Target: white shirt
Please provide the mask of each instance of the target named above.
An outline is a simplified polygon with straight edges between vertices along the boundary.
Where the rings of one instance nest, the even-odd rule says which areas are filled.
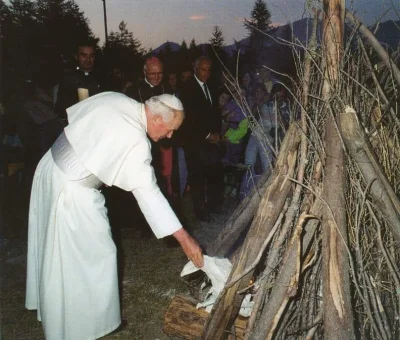
[[[207,95],[205,91],[206,91],[204,87],[204,85],[205,83],[199,80],[195,74],[194,76],[195,78],[201,87],[205,96],[206,99],[207,97]],[[208,89],[208,87],[207,85],[208,99],[209,97],[212,104],[212,101],[210,93]]]

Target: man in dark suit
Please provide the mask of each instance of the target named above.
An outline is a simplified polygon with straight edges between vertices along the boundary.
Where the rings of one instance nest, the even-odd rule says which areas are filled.
[[[194,64],[194,77],[186,82],[182,90],[180,98],[184,107],[186,118],[182,130],[184,141],[184,147],[188,171],[190,189],[192,194],[194,209],[196,215],[199,219],[204,220],[208,219],[208,214],[217,210],[222,203],[223,193],[223,170],[221,162],[221,156],[218,144],[220,137],[220,132],[221,118],[217,99],[209,88],[207,82],[210,78],[212,62],[208,57],[202,56],[197,59]]]
[[[94,70],[96,54],[96,46],[90,41],[80,42],[77,48],[77,52],[75,56],[77,66],[75,70],[65,74],[60,82],[57,95],[57,100],[55,105],[55,109],[60,119],[64,120],[67,125],[67,116],[66,109],[71,106],[79,102],[81,99],[78,94],[78,89],[86,89],[87,96],[92,96],[102,92],[102,87],[100,83],[99,75]]]

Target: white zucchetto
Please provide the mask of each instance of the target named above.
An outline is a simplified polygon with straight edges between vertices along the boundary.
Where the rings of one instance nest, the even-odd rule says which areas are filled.
[[[173,95],[167,94],[163,94],[158,96],[157,96],[160,101],[161,102],[166,105],[173,109],[181,111],[183,111],[183,106],[181,102],[178,98]]]

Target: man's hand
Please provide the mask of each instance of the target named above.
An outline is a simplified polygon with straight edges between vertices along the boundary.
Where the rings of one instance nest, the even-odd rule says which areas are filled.
[[[173,235],[180,244],[182,248],[188,259],[192,261],[196,267],[200,268],[204,266],[204,262],[202,250],[196,240],[189,235],[183,227],[176,232]]]
[[[210,133],[210,134],[207,139],[208,142],[213,143],[218,143],[220,141],[220,137],[218,133],[214,132],[215,133]]]

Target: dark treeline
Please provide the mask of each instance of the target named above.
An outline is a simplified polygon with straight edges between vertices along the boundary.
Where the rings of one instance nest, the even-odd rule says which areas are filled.
[[[127,29],[127,23],[122,21],[117,29],[109,32],[107,44],[99,45],[99,40],[91,30],[89,21],[74,0],[12,0],[8,3],[0,0],[1,32],[1,59],[2,101],[6,106],[8,100],[20,92],[22,86],[28,80],[33,80],[42,86],[47,87],[55,85],[64,71],[75,66],[74,57],[77,45],[84,40],[90,40],[96,44],[97,50],[96,66],[106,78],[113,69],[118,68],[128,80],[134,79],[142,74],[143,59],[150,54],[157,54],[153,51],[146,51],[141,45],[140,39]],[[224,50],[225,42],[223,31],[216,25],[207,44],[197,45],[194,39],[188,44],[183,41],[178,52],[172,49],[168,42],[165,47],[157,56],[165,62],[165,67],[167,72],[171,70],[177,72],[184,67],[190,67],[194,59],[201,55],[206,54],[214,60],[214,74],[218,74],[222,67],[221,62],[233,73],[235,73],[237,52],[241,50],[240,65],[250,65],[254,67],[257,59],[256,46],[260,42],[259,31],[252,29],[251,24],[264,30],[268,28],[270,15],[264,1],[256,0],[251,19],[246,21],[246,27],[255,42],[249,47],[245,48],[237,43],[236,50],[229,56]]]

